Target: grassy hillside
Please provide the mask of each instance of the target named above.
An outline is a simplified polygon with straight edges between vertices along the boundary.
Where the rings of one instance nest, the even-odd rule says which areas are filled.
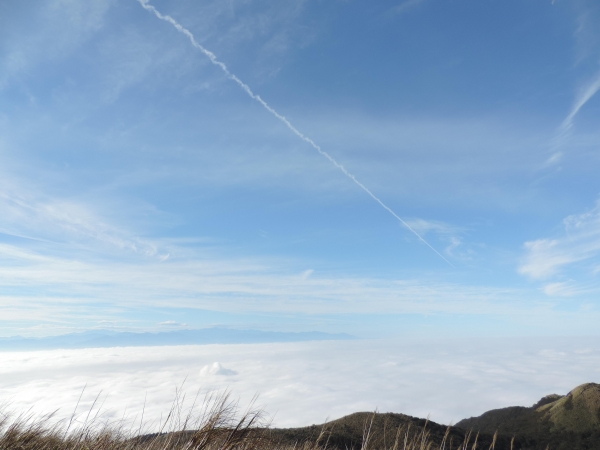
[[[71,424],[59,423],[52,424],[49,419],[28,419],[21,417],[14,420],[0,414],[0,450],[193,450],[350,450],[400,450],[471,449],[477,441],[479,448],[492,449],[493,435],[479,436],[460,430],[456,430],[424,420],[399,414],[356,413],[323,425],[291,429],[270,429],[262,424],[260,412],[250,412],[238,417],[235,403],[218,402],[192,420],[192,415],[181,419],[177,404],[172,410],[162,432],[151,434],[133,433],[113,424],[84,423],[72,428]],[[498,450],[509,449],[507,442],[499,442],[494,448]]]
[[[466,434],[461,432],[450,432],[444,427],[434,424],[428,424],[423,420],[397,414],[381,415],[358,413],[321,426],[282,430],[272,429],[265,425],[261,411],[249,410],[240,415],[237,403],[230,401],[227,396],[209,397],[201,407],[185,412],[177,399],[158,433],[148,434],[141,432],[141,425],[137,430],[125,427],[118,423],[102,422],[97,415],[89,414],[63,422],[53,422],[51,416],[45,417],[21,416],[14,418],[0,411],[0,450],[217,450],[313,450],[328,449],[419,450],[432,450],[451,443],[451,448],[458,448],[458,442]]]
[[[471,447],[475,436],[479,433],[477,449],[489,449],[492,443],[494,433],[498,432],[495,446],[497,450],[509,449],[520,450],[544,450],[548,448],[556,450],[600,450],[600,384],[588,383],[577,387],[564,396],[555,394],[546,396],[530,407],[517,406],[489,411],[480,416],[462,420],[451,428],[421,419],[400,414],[386,414],[356,413],[331,422],[325,425],[283,430],[272,430],[272,435],[281,441],[289,444],[314,440],[323,428],[328,430],[328,445],[339,450],[352,449],[360,449],[365,441],[363,437],[368,429],[371,434],[368,444],[374,448],[389,448],[394,441],[398,429],[406,430],[410,426],[417,435],[425,429],[431,444],[439,447],[446,436],[447,449],[452,442],[453,448],[466,441],[467,437],[471,432]]]
[[[524,448],[544,448],[548,445],[553,449],[561,450],[600,449],[600,384],[588,383],[577,387],[564,396],[555,394],[544,397],[532,407],[511,407],[489,411],[480,416],[462,420],[456,424],[457,427],[489,433],[497,430],[502,435],[517,435]]]
[[[298,428],[276,429],[266,427],[260,411],[250,411],[240,415],[236,404],[225,397],[210,397],[198,411],[190,411],[183,415],[181,405],[175,402],[159,432],[151,434],[128,430],[116,423],[102,423],[95,419],[88,422],[90,414],[82,421],[75,417],[67,423],[53,422],[51,417],[39,418],[22,416],[14,418],[0,411],[0,450],[248,450],[453,450],[493,449],[498,450],[600,450],[600,385],[589,383],[575,388],[565,396],[553,395],[545,397],[531,407],[512,407],[490,411],[480,416],[462,420],[454,428],[402,414],[360,412],[324,424]]]
[[[277,442],[287,445],[291,445],[295,443],[314,442],[320,437],[320,444],[327,444],[328,448],[340,450],[353,449],[359,450],[365,446],[372,449],[390,449],[397,445],[402,449],[404,437],[408,436],[409,440],[424,437],[435,448],[439,448],[444,441],[447,448],[457,449],[460,445],[468,441],[472,446],[476,436],[468,431],[401,414],[358,412],[321,425],[315,425],[308,427],[270,430],[270,437]],[[493,440],[493,432],[478,436],[479,447],[488,449]],[[502,442],[497,443],[496,449],[501,450],[506,447],[507,440],[502,438]]]
[[[565,396],[557,399],[553,402],[541,406],[536,409],[536,413],[542,416],[542,420],[551,423],[551,431],[563,431],[586,432],[600,430],[600,384],[589,383],[577,387],[570,392]]]

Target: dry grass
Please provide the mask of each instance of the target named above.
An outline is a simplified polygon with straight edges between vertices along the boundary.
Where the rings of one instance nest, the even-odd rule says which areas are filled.
[[[184,398],[177,397],[165,420],[161,423],[159,432],[151,434],[144,433],[141,426],[136,429],[126,428],[121,424],[101,420],[98,413],[92,416],[91,411],[84,418],[72,416],[69,421],[55,421],[53,414],[41,417],[32,414],[15,416],[0,412],[0,450],[188,450],[327,450],[329,445],[328,438],[330,431],[325,424],[318,438],[311,442],[281,443],[272,438],[263,412],[251,407],[241,413],[237,403],[233,401],[226,395],[207,396],[200,405],[183,410]],[[421,428],[408,426],[399,428],[395,434],[395,440],[387,444],[371,445],[375,440],[372,430],[374,416],[364,424],[363,440],[360,450],[479,450],[478,435],[467,434],[463,442],[451,442],[449,428],[441,442],[433,442],[426,427]],[[494,449],[495,440],[489,448]]]

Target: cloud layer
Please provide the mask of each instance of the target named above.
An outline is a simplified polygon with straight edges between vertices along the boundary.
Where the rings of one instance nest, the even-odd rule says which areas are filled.
[[[36,413],[49,412],[59,408],[58,417],[68,417],[85,387],[79,410],[84,417],[99,393],[105,418],[119,419],[125,413],[128,420],[139,419],[145,402],[145,416],[149,430],[156,426],[174,399],[176,389],[183,389],[191,399],[198,392],[227,389],[245,406],[258,393],[258,404],[272,415],[276,426],[297,426],[318,423],[357,411],[399,412],[424,417],[430,414],[433,421],[448,423],[481,413],[489,409],[515,405],[531,405],[544,395],[555,393],[564,394],[577,385],[586,382],[597,382],[600,378],[600,353],[594,339],[514,339],[467,341],[379,341],[323,342],[255,345],[221,345],[141,348],[123,348],[13,353],[0,353],[0,401],[8,401],[12,409],[21,412],[31,408]]]

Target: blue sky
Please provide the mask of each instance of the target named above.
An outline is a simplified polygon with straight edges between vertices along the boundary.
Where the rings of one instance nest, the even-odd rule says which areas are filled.
[[[600,76],[600,5],[585,0],[474,1],[409,0],[405,1],[213,0],[151,1],[157,10],[178,22],[267,103],[338,162],[436,250],[431,249],[356,184],[232,81],[175,27],[144,9],[137,0],[27,1],[0,4],[0,335],[46,335],[97,328],[148,331],[215,325],[273,330],[347,332],[360,336],[549,335],[595,334],[600,314],[599,100]]]

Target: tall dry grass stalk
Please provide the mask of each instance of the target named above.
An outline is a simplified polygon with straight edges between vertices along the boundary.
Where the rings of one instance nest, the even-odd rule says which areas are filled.
[[[171,409],[155,433],[144,433],[142,419],[137,430],[133,426],[125,427],[122,422],[113,422],[101,419],[101,415],[90,410],[84,420],[79,420],[74,413],[69,422],[54,420],[54,414],[36,416],[31,413],[16,416],[0,411],[0,450],[328,450],[330,431],[325,424],[315,441],[288,443],[277,442],[269,432],[269,423],[262,412],[252,406],[241,412],[238,402],[232,401],[228,394],[208,394],[199,405],[196,396],[190,408],[184,409],[185,396],[177,393]],[[374,415],[364,424],[363,440],[360,450],[478,450],[478,436],[468,433],[460,444],[451,442],[449,426],[441,443],[433,443],[426,425],[422,428],[403,426],[397,429],[394,442],[387,446],[385,442],[378,447],[371,445]],[[495,448],[495,437],[490,449]]]

